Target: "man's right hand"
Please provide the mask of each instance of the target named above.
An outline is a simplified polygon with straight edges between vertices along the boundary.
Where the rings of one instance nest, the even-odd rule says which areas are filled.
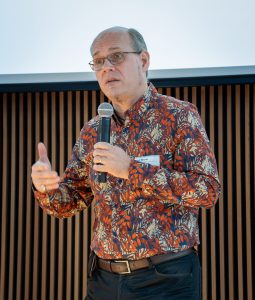
[[[38,147],[39,159],[32,167],[32,171],[31,175],[33,183],[36,189],[41,192],[44,193],[51,190],[56,189],[59,187],[60,178],[57,173],[58,172],[52,171],[51,170],[51,164],[48,158],[47,154],[47,150],[44,144],[39,142]]]

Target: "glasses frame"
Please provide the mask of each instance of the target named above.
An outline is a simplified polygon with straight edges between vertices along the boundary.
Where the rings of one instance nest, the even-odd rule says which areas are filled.
[[[94,59],[89,62],[89,64],[92,70],[96,72],[101,70],[103,68],[105,61],[106,60],[107,60],[113,65],[120,65],[123,61],[124,63],[125,58],[125,54],[131,54],[131,53],[135,54],[139,54],[143,51],[142,50],[140,51],[117,51],[110,54],[105,57],[97,57],[104,60],[103,61],[102,67],[96,70],[95,69],[94,63]],[[119,54],[117,53],[124,54],[123,56],[123,60],[122,61],[117,63],[113,63],[109,57],[113,55],[114,54]]]

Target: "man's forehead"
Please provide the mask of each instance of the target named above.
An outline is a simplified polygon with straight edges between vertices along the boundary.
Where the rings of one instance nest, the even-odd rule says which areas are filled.
[[[128,33],[124,32],[109,32],[111,33],[106,33],[102,36],[98,37],[94,44],[93,51],[93,56],[100,54],[103,50],[108,52],[122,50],[131,45],[131,41]]]

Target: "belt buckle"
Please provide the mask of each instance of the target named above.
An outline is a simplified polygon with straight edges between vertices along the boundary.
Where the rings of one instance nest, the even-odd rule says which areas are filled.
[[[126,263],[127,271],[122,272],[118,273],[122,275],[123,274],[130,274],[131,273],[130,264],[129,266],[129,261],[127,260],[116,260],[113,262],[120,263]]]

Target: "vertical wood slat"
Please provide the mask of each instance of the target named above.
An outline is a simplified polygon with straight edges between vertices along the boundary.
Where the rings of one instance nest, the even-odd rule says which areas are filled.
[[[11,189],[10,194],[10,240],[9,263],[9,290],[8,295],[9,295],[8,299],[13,299],[13,287],[14,281],[13,283],[14,275],[14,263],[15,251],[14,253],[15,245],[15,240],[14,242],[15,234],[15,210],[16,212],[15,205],[15,193],[16,189]],[[13,92],[11,100],[12,108],[11,106],[12,116],[13,116],[11,120],[11,136],[15,138],[11,138],[11,181],[14,186],[16,186],[16,156],[15,152],[16,148],[16,119],[17,121],[16,114],[16,103],[15,95]]]
[[[196,107],[197,105],[197,88],[196,87],[192,87],[192,102]]]
[[[20,300],[23,298],[22,293],[22,288],[21,283],[23,279],[23,274],[22,263],[24,255],[23,250],[23,238],[22,240],[24,230],[23,225],[23,221],[24,203],[23,205],[24,197],[24,186],[23,182],[24,174],[24,139],[22,138],[24,135],[24,96],[22,92],[19,97],[19,131],[18,133],[20,138],[18,147],[19,159],[19,165],[18,182],[19,190],[18,203],[15,204],[18,205],[18,234],[17,238],[18,238],[17,261],[17,282],[16,295],[15,299]]]
[[[219,247],[220,259],[219,257],[220,265],[220,299],[225,299],[225,287],[226,283],[225,272],[225,251],[224,249],[225,243],[224,226],[225,228],[224,209],[224,203],[225,199],[223,199],[224,190],[225,184],[225,178],[223,175],[223,135],[222,131],[223,127],[223,111],[222,113],[223,105],[223,90],[222,86],[218,86],[218,90],[218,142],[219,140],[218,147],[218,167],[219,177],[221,184],[221,194],[218,202],[219,208]]]
[[[236,127],[236,168],[235,173],[237,174],[236,179],[236,197],[237,197],[236,201],[237,209],[236,208],[237,216],[237,240],[239,241],[237,244],[238,271],[238,299],[243,300],[243,270],[242,266],[243,260],[242,246],[243,248],[242,235],[242,206],[241,183],[241,179],[239,174],[242,174],[241,169],[241,135],[240,128],[241,124],[240,115],[240,87],[238,84],[235,88],[236,95],[235,100],[235,109],[236,115],[235,113]]]
[[[55,279],[57,276],[57,271],[56,267],[55,254],[57,246],[57,238],[55,235],[56,226],[57,220],[51,216],[50,221],[50,275],[49,273],[50,278],[49,295],[49,299],[55,299],[55,288],[56,284]],[[51,133],[52,131],[51,140],[51,160],[52,170],[57,170],[56,165],[57,152],[56,145],[56,132],[57,134],[56,125],[56,94],[54,91],[51,95]]]
[[[29,274],[31,273],[32,269],[30,260],[31,250],[31,211],[32,207],[31,198],[31,186],[27,183],[26,190],[26,196],[27,194],[26,203],[26,233],[25,238],[26,242],[25,247],[25,272],[26,276],[25,285],[25,292],[24,299],[28,299],[31,298],[31,290],[32,290],[30,277]],[[27,107],[28,111],[27,126],[28,131],[27,134],[27,161],[26,165],[31,167],[32,163],[32,157],[31,148],[33,144],[32,141],[34,140],[32,137],[32,125],[33,127],[32,120],[33,113],[32,110],[32,94],[28,92],[27,101]],[[30,178],[31,171],[30,168],[27,168],[27,178]]]
[[[7,257],[8,254],[6,250],[7,238],[6,229],[7,231],[7,200],[6,202],[7,196],[7,184],[8,186],[7,178],[7,174],[8,164],[7,159],[8,147],[7,143],[8,133],[8,128],[7,119],[8,115],[7,106],[7,96],[6,93],[3,97],[3,123],[2,127],[3,133],[3,143],[2,172],[2,201],[1,224],[1,256],[0,279],[0,298],[3,299],[5,298],[5,288],[9,281],[6,282],[6,265],[8,262]]]
[[[228,289],[229,295],[229,299],[234,299],[234,278],[233,274],[234,269],[233,268],[234,264],[233,253],[234,246],[233,241],[233,205],[232,201],[233,197],[232,190],[232,176],[233,172],[232,163],[232,153],[231,149],[233,149],[232,138],[231,134],[227,134],[227,147],[228,147],[225,151],[225,155],[226,155],[225,159],[227,160],[227,191],[228,213],[228,251],[228,259],[229,285]],[[231,99],[232,95],[231,90],[231,86],[227,86],[227,117],[226,115],[227,121],[227,132],[232,132],[232,110]]]
[[[201,219],[202,217],[201,224],[202,229],[201,227],[202,234],[201,238],[202,248],[202,285],[203,287],[202,291],[202,295],[203,299],[207,299],[208,287],[208,257],[206,249],[207,241],[207,220],[206,211],[204,208],[201,212]],[[202,86],[201,89],[201,118],[204,125],[205,123],[205,116],[206,104],[205,106],[206,91],[204,86]]]
[[[46,288],[47,264],[47,216],[46,214],[42,214],[42,228],[41,237],[42,237],[41,241],[42,245],[41,247],[42,255],[41,254],[42,258],[41,262],[42,264],[41,271],[42,269],[41,275],[42,273],[41,286],[41,299],[46,299]],[[47,93],[43,93],[43,105],[41,122],[41,126],[43,126],[43,135],[42,140],[45,145],[47,149],[49,144],[47,132],[48,132],[48,122],[47,117],[48,111],[48,102]]]
[[[184,95],[183,99],[184,101],[188,101],[189,100],[188,93],[188,88],[186,87],[184,87]]]
[[[67,300],[72,298],[71,293],[71,289],[72,273],[71,268],[72,248],[72,219],[68,217],[67,222],[67,246],[66,265],[67,263],[66,272],[66,296]],[[72,92],[68,90],[67,97],[67,148],[67,155],[68,159],[70,159],[72,150]]]
[[[41,237],[42,235],[42,254],[43,252],[42,259],[42,271],[41,292],[41,297],[42,299],[46,299],[47,288],[46,283],[48,271],[47,268],[47,260],[50,258],[46,255],[47,251],[47,242],[48,238],[47,233],[47,226],[48,228],[47,220],[48,218],[46,214],[42,214],[42,231],[40,235]],[[45,143],[47,150],[49,145],[48,128],[49,124],[48,117],[48,101],[47,92],[43,93],[43,117],[41,121],[41,123],[43,126],[43,142]]]
[[[181,98],[180,95],[180,89],[178,86],[176,89],[175,87],[175,91],[176,95],[175,93],[175,98],[180,99]],[[162,91],[161,92],[162,94]]]
[[[33,249],[33,287],[32,291],[33,299],[37,298],[38,282],[39,268],[38,270],[39,256],[39,244],[38,246],[39,240],[39,233],[41,237],[41,235],[39,231],[39,226],[38,222],[39,218],[39,208],[37,204],[33,203],[34,215],[34,223],[33,230],[34,228]],[[35,97],[35,140],[33,144],[34,149],[36,149],[36,160],[40,159],[39,158],[38,156],[37,145],[40,140],[40,123],[41,119],[40,106],[40,94],[36,92]]]
[[[63,295],[63,282],[65,274],[63,272],[63,267],[64,257],[63,259],[64,243],[63,238],[64,232],[64,220],[59,220],[59,224],[58,229],[59,227],[58,240],[58,245],[59,249],[57,257],[58,261],[58,292],[57,290],[58,299],[61,300],[64,298]],[[57,149],[57,153],[59,153],[59,171],[61,175],[61,177],[64,171],[64,157],[65,141],[64,122],[65,124],[64,117],[64,93],[60,91],[59,98],[59,138],[60,140],[59,149]]]
[[[89,120],[88,112],[89,110],[89,105],[88,100],[89,102],[89,96],[88,91],[85,91],[83,94],[83,98],[82,98],[84,109],[84,123],[88,122]]]
[[[159,91],[157,92],[162,94],[163,90],[162,88],[161,88],[156,89]]]
[[[100,104],[104,102],[105,102],[105,97],[103,93],[102,92],[101,90],[100,92]],[[108,99],[108,101],[109,101],[109,100]]]
[[[49,299],[84,298],[86,294],[87,251],[88,247],[87,235],[88,210],[69,220],[62,221],[47,217],[35,203],[31,192],[30,167],[34,162],[33,152],[37,154],[37,142],[42,138],[49,147],[53,169],[59,164],[59,169],[63,171],[70,156],[72,141],[76,139],[81,128],[81,121],[87,121],[96,111],[98,103],[104,101],[104,96],[99,92],[76,91],[75,96],[75,114],[72,107],[73,97],[72,92],[23,94],[18,93],[13,96],[5,94],[2,105],[3,109],[3,139],[10,137],[17,139],[3,144],[2,169],[1,242],[0,297],[4,299],[27,299],[35,297],[41,300],[49,295]],[[251,144],[255,137],[250,136],[251,128],[254,124],[254,108],[250,112],[250,103],[255,102],[254,85],[247,84],[244,88],[242,86],[194,87],[190,89],[185,87],[174,90],[170,87],[166,89],[166,94],[175,93],[175,97],[181,96],[186,101],[190,90],[192,94],[192,103],[201,105],[201,118],[209,127],[211,146],[217,147],[219,174],[224,188],[218,204],[218,208],[209,211],[201,210],[201,247],[203,275],[203,299],[219,299],[242,299],[246,294],[248,299],[252,299],[254,293],[252,264],[253,266],[252,247],[254,240],[252,229],[251,209],[254,205],[251,193],[254,180],[250,176],[254,169],[254,148]],[[19,170],[19,178],[14,177],[15,169]],[[216,132],[215,122],[218,122],[218,132]],[[27,178],[25,185],[21,177]],[[80,110],[82,106],[84,111],[82,116]],[[227,113],[223,114],[224,105]],[[55,144],[58,136],[60,142]],[[216,232],[217,221],[219,230]],[[13,237],[18,233],[17,240]],[[18,113],[14,107],[19,107]],[[71,130],[74,124],[76,130]],[[8,187],[11,183],[13,190]],[[83,237],[80,230],[82,225]],[[245,117],[240,116],[243,112]],[[241,142],[245,140],[245,145]]]
[[[80,245],[79,241],[80,235],[80,230],[79,226],[80,220],[80,214],[75,215],[75,235],[74,240],[75,238],[74,247],[74,287],[73,294],[71,298],[76,299],[81,299],[81,297],[79,294],[79,277],[81,276],[79,273],[79,249]],[[76,141],[78,137],[81,129],[80,126],[80,95],[80,91],[75,92],[75,109],[76,107],[75,114],[75,120],[76,118],[75,127],[75,139]]]
[[[210,240],[211,248],[211,259],[211,287],[212,285],[211,291],[212,299],[216,299],[216,248],[215,250],[216,245],[215,226],[215,207],[214,207],[210,209],[210,226],[211,242]],[[215,134],[214,130],[215,126],[214,121],[214,87],[210,85],[209,92],[209,101],[210,109],[209,107],[210,115],[210,121],[209,125],[210,131],[210,144],[214,152],[215,152],[215,142],[214,138]]]
[[[171,93],[171,88],[166,88],[166,95],[168,96],[172,96]]]
[[[250,141],[250,137],[249,126],[252,126],[252,120],[250,120],[250,105],[249,101],[250,97],[249,89],[249,85],[246,84],[245,87],[245,188],[246,194],[245,192],[246,204],[246,246],[247,250],[246,251],[246,256],[247,278],[247,296],[248,300],[252,300],[253,295],[252,290],[252,243],[251,238],[252,234],[251,229],[251,219],[250,215],[251,207],[251,200],[250,187],[251,183],[250,176],[250,163],[251,159],[250,154],[250,147],[249,143]]]

